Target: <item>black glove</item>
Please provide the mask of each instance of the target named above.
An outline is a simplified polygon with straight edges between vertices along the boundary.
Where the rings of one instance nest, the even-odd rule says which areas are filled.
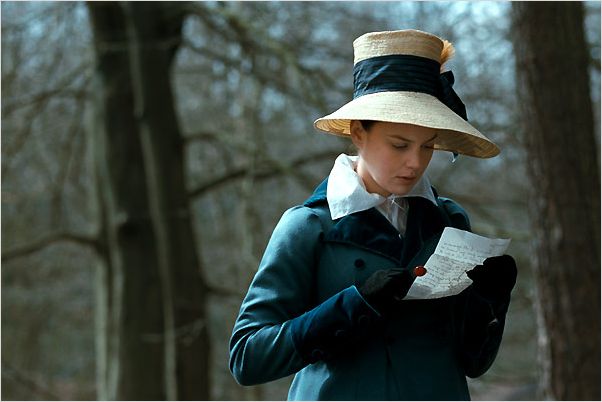
[[[492,300],[501,300],[509,297],[512,290],[516,282],[517,274],[517,269],[515,261],[510,255],[504,255],[487,258],[482,265],[478,265],[471,270],[466,272],[467,275],[473,282],[474,289],[484,298]]]
[[[398,268],[394,268],[389,270],[380,270],[373,273],[362,285],[358,287],[359,292],[370,305],[381,314],[386,314],[393,308],[395,304],[403,299],[407,294],[413,282],[414,277],[409,270]]]

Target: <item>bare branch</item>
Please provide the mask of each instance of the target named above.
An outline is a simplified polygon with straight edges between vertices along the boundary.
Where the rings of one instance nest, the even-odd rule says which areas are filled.
[[[222,137],[218,133],[214,132],[206,131],[198,132],[191,134],[185,135],[183,138],[184,145],[196,141],[222,142]]]
[[[4,263],[12,260],[30,255],[40,251],[49,246],[62,242],[70,242],[82,245],[90,248],[100,255],[102,247],[101,243],[97,238],[88,236],[75,234],[67,232],[55,232],[43,236],[27,244],[15,247],[2,253],[1,260]]]
[[[91,76],[90,73],[86,76],[82,85],[78,88],[67,88],[71,85],[84,73],[89,71],[90,63],[84,62],[75,67],[72,71],[66,73],[63,78],[52,88],[40,91],[40,92],[15,99],[9,99],[8,102],[3,102],[2,109],[3,118],[16,110],[33,104],[37,104],[41,102],[46,103],[52,98],[56,98],[59,96],[63,98],[74,99],[81,99],[87,95],[85,88]]]
[[[231,297],[242,298],[246,295],[237,289],[231,289],[224,287],[216,285],[206,284],[205,287],[206,291],[214,296],[227,298]]]
[[[66,89],[63,87],[59,87],[42,91],[28,96],[17,99],[3,107],[2,114],[5,115],[9,114],[21,108],[42,102],[47,102],[50,98],[55,99],[75,100],[80,101],[86,98],[90,93],[83,88]]]
[[[253,57],[260,55],[277,58],[283,67],[292,69],[293,74],[282,74],[282,71],[266,71],[262,69],[254,69],[253,75],[260,83],[274,87],[280,91],[314,105],[323,111],[327,109],[320,91],[315,89],[321,85],[331,92],[335,91],[347,95],[349,88],[341,87],[335,79],[326,73],[319,67],[309,67],[302,64],[296,47],[273,38],[264,31],[256,29],[246,21],[226,7],[220,7],[209,11],[203,6],[194,5],[186,9],[189,13],[199,17],[208,28],[225,38],[239,44],[244,53]],[[184,45],[194,52],[216,59],[231,67],[240,66],[240,61],[229,58],[205,47],[200,47],[189,41],[185,41]],[[299,84],[301,91],[292,88],[290,80],[285,80],[285,76],[298,75],[300,79]],[[216,16],[222,17],[226,26],[216,23]]]
[[[298,168],[308,163],[317,162],[324,160],[331,159],[338,155],[338,151],[330,150],[311,155],[307,155],[287,163],[274,160],[266,161],[262,162],[266,165],[258,167],[254,176],[258,180],[265,180],[280,175],[297,174]],[[246,166],[231,171],[219,177],[207,181],[188,193],[190,197],[197,197],[231,182],[243,178],[247,176],[250,168]]]
[[[46,400],[60,400],[64,399],[37,381],[31,378],[30,376],[8,364],[6,360],[2,359],[2,375],[3,378],[2,382],[4,383],[5,379],[13,381],[30,391],[32,393],[41,397]]]
[[[68,139],[64,148],[66,156],[59,158],[63,162],[60,163],[54,187],[52,190],[52,218],[63,218],[61,205],[64,204],[63,196],[65,192],[68,177],[76,158],[81,157],[81,154],[73,152],[74,144],[78,137],[81,131],[81,120],[77,119],[72,119],[67,135]],[[74,116],[79,116],[83,109],[82,104],[78,104],[75,111]],[[61,224],[58,220],[57,224]]]
[[[51,100],[56,99],[58,95],[67,92],[77,93],[82,96],[85,94],[84,89],[66,89],[78,78],[87,71],[90,64],[83,62],[60,81],[53,89],[40,92],[32,97],[25,99],[17,100],[7,105],[3,102],[2,117],[4,119],[12,112],[22,107],[28,106],[32,106],[26,113],[22,120],[26,126],[15,137],[14,141],[7,146],[3,156],[8,163],[3,165],[2,178],[6,177],[9,169],[10,161],[23,147],[33,132],[33,125],[37,118],[45,109]],[[81,88],[85,88],[91,76],[87,75]]]
[[[37,116],[40,115],[46,106],[50,99],[51,98],[46,98],[29,109],[22,120],[24,123],[24,127],[19,131],[18,135],[12,135],[15,137],[14,141],[5,146],[3,154],[2,179],[9,176],[10,164],[14,157],[23,147],[32,134],[33,130],[33,126]]]

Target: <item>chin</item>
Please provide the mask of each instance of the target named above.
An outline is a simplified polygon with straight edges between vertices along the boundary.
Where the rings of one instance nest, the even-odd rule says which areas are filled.
[[[403,196],[410,192],[412,188],[411,186],[392,186],[392,187],[389,191],[389,192],[398,196]]]

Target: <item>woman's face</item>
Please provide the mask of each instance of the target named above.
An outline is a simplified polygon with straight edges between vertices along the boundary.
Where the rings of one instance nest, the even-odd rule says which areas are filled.
[[[358,149],[359,158],[357,168],[357,172],[362,179],[368,191],[385,196],[407,194],[422,176],[432,158],[434,141],[436,137],[436,130],[429,128],[409,124],[382,122],[376,122],[366,132],[359,121],[351,121],[351,137],[353,142]]]

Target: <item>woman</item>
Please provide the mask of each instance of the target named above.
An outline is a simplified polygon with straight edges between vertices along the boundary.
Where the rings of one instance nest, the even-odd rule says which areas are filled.
[[[243,302],[230,342],[230,370],[241,385],[254,385],[296,373],[287,397],[297,400],[437,400],[470,399],[465,378],[480,376],[491,366],[500,344],[511,292],[516,280],[516,267],[512,257],[505,255],[488,259],[467,273],[474,283],[458,295],[428,300],[403,300],[416,275],[425,274],[422,266],[432,253],[445,226],[471,230],[467,214],[457,203],[437,195],[424,173],[436,149],[485,159],[499,154],[499,148],[467,122],[464,106],[452,88],[452,72],[441,73],[443,64],[454,52],[450,43],[426,32],[407,30],[364,34],[354,41],[354,99],[335,112],[314,122],[317,128],[338,135],[349,136],[357,148],[358,157],[339,155],[329,176],[303,205],[286,210],[272,235],[256,275]]]

